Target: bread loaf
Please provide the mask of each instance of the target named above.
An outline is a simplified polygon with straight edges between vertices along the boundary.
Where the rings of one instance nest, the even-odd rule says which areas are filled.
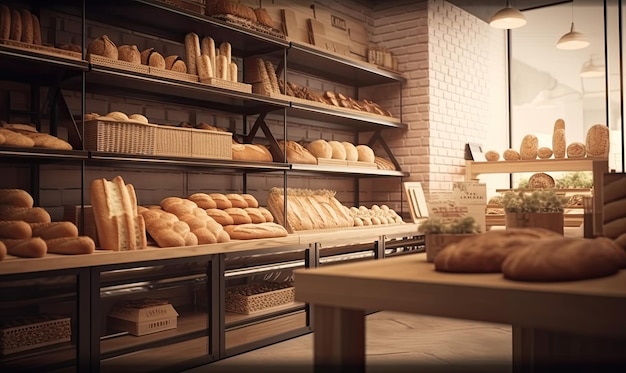
[[[120,45],[118,48],[118,60],[129,62],[129,63],[138,65],[141,64],[141,53],[136,45]]]
[[[18,11],[20,12],[22,29],[21,38],[17,39],[23,41],[21,42],[32,44],[33,42],[34,36],[32,18],[31,12],[27,8],[22,8]]]
[[[212,217],[215,221],[223,226],[230,225],[234,224],[234,218],[224,210],[222,209],[216,208],[218,209],[206,209],[208,216]]]
[[[273,158],[271,154],[267,148],[262,145],[254,144],[232,144],[232,160],[250,161],[269,162],[273,162]]]
[[[244,208],[245,212],[247,213],[251,220],[251,223],[255,224],[267,222],[266,221],[264,214],[257,208],[251,207],[246,207],[248,208]]]
[[[346,157],[344,158],[348,161],[358,161],[359,159],[359,152],[356,146],[353,144],[347,141],[343,141],[340,143],[344,146]]]
[[[221,54],[220,55],[216,57],[216,69],[215,74],[214,74],[216,78],[224,80],[228,80],[228,73],[229,65],[227,57]]]
[[[225,56],[226,58],[226,66],[230,65],[232,61],[232,47],[230,43],[225,41],[220,44],[219,49],[219,55],[221,56]]]
[[[51,221],[51,218],[48,212],[44,208],[38,207],[17,207],[2,205],[4,206],[0,206],[0,220],[22,220],[28,223],[47,223]]]
[[[0,4],[0,39],[4,39],[6,40],[10,38],[11,30],[11,10],[8,6],[4,4]]]
[[[552,146],[553,154],[555,159],[561,159],[565,157],[566,153],[566,145],[565,128],[556,128],[556,126],[553,132],[552,142]]]
[[[247,224],[252,223],[252,221],[250,217],[246,211],[242,208],[234,207],[230,208],[228,208],[223,211],[227,213],[232,217],[233,221],[233,224]]]
[[[31,14],[31,18],[33,30],[33,44],[38,45],[42,45],[41,28],[39,20],[39,19],[35,14]]]
[[[165,58],[158,52],[153,48],[147,48],[141,52],[141,63],[148,66],[158,68],[165,69],[166,65]]]
[[[216,203],[211,196],[205,193],[194,193],[188,197],[188,199],[196,203],[198,207],[204,209],[217,208],[217,204]]]
[[[201,54],[207,55],[209,58],[211,66],[211,71],[214,73],[216,70],[216,47],[214,39],[208,36],[204,36],[201,41],[200,50]]]
[[[520,150],[520,158],[523,160],[533,160],[537,158],[538,142],[538,138],[534,135],[529,134],[524,136],[521,143]]]
[[[374,163],[375,159],[375,155],[373,150],[367,145],[357,145],[356,148],[358,152],[358,161],[372,163]]]
[[[0,206],[26,207],[28,208],[33,207],[34,202],[32,197],[29,193],[24,190],[20,189],[0,189]],[[6,218],[1,220],[7,220]]]
[[[3,128],[0,128],[0,134],[5,138],[3,145],[7,146],[26,147],[34,147],[35,144],[34,141],[27,136],[11,130]]]
[[[75,255],[90,254],[94,252],[95,248],[95,243],[92,238],[85,236],[78,236],[74,237],[62,237],[45,240],[47,247],[47,252],[49,253],[67,255]]]
[[[488,161],[497,161],[500,159],[500,155],[498,152],[493,150],[488,150],[490,151],[485,152],[485,159]]]
[[[557,119],[556,119],[553,127],[553,131],[559,130],[560,129],[565,130],[565,122],[563,119],[559,118]]]
[[[21,14],[20,14],[19,10],[15,9],[11,9],[11,13],[10,22],[11,27],[9,39],[12,40],[19,41],[21,40],[22,30]]]
[[[609,151],[610,145],[609,130],[608,126],[600,124],[595,124],[588,129],[586,136],[585,148],[586,150],[586,156],[590,158],[608,158]]]
[[[586,149],[584,144],[579,142],[573,142],[568,145],[566,149],[567,157],[570,158],[584,158],[586,154]]]
[[[255,208],[259,207],[259,205],[258,201],[253,195],[246,193],[245,193],[241,195],[242,197],[246,202],[248,206],[248,207]]]
[[[213,78],[214,74],[211,61],[208,55],[202,54],[198,56],[196,64],[197,73],[200,81],[205,81]]]
[[[613,274],[626,266],[626,252],[613,241],[605,237],[599,237],[594,239],[567,237],[543,239],[533,245],[528,245],[510,254],[504,261],[502,265],[502,271],[505,277],[509,279],[523,281],[563,281],[582,280],[606,276]]]
[[[24,239],[32,237],[32,230],[30,226],[27,222],[20,220],[0,220],[0,239]]]
[[[166,57],[165,58],[165,67],[168,71],[169,70],[182,73],[186,73],[188,69],[186,64],[184,60],[177,55],[170,55]]]
[[[280,88],[278,82],[278,80],[275,67],[273,63],[269,60],[265,60],[264,62],[267,73],[272,90],[273,93],[280,94]]]
[[[224,209],[232,207],[232,203],[224,194],[220,193],[210,193],[209,195],[216,203],[218,209]]]
[[[62,150],[71,150],[74,148],[67,142],[59,138],[45,133],[33,132],[25,132],[24,135],[33,140],[34,146],[37,147]]]
[[[274,222],[274,218],[272,214],[267,208],[259,206],[258,208],[259,212],[263,215],[267,223],[268,222]]]
[[[285,147],[286,147],[287,162],[291,163],[308,164],[317,164],[317,160],[307,149],[303,147],[295,141],[287,141],[285,146],[285,141],[280,140],[279,143],[280,148],[284,151]]]
[[[106,117],[122,122],[127,122],[129,119],[129,117],[124,113],[120,111],[113,111],[106,114]]]
[[[275,29],[273,20],[270,15],[266,8],[255,8],[253,10],[256,16],[257,22],[262,25],[270,28]]]
[[[200,49],[199,38],[197,34],[193,32],[189,32],[191,33],[186,34],[184,41],[186,57],[185,58],[187,69],[187,73],[193,75],[198,75],[196,63],[197,64],[198,57],[201,53]]]
[[[39,258],[44,257],[47,251],[47,246],[44,240],[38,237],[32,237],[34,238],[20,239],[3,239],[1,240],[6,247],[8,254],[19,257],[32,258]]]
[[[244,208],[249,207],[247,201],[244,199],[242,195],[234,193],[227,193],[229,194],[225,194],[225,196],[231,203],[232,207],[237,208]]]
[[[275,223],[267,222],[266,223],[234,225],[226,226],[225,230],[232,239],[239,239],[243,240],[250,239],[266,238],[283,237],[288,235],[288,233],[284,227]]]
[[[103,35],[90,42],[87,48],[87,54],[93,54],[103,56],[108,58],[118,60],[118,49],[114,42],[109,39],[107,35]]]
[[[328,141],[328,142],[330,146],[331,144],[332,152],[332,159],[345,160],[347,156],[345,147],[341,142],[334,140]],[[357,160],[358,158],[358,151],[357,153]]]
[[[332,149],[326,140],[321,139],[317,139],[307,144],[306,148],[311,154],[317,158],[326,159],[330,159],[332,156]]]
[[[92,208],[101,249],[116,251],[124,251],[142,249],[147,248],[144,217],[137,212],[137,203],[135,191],[132,184],[125,184],[121,176],[117,176],[112,180],[96,179],[91,182],[90,195]]]
[[[60,222],[38,223],[29,223],[33,237],[40,237],[45,240],[46,240],[64,237],[77,237],[79,233],[78,229],[74,223],[67,221],[58,221]]]
[[[148,118],[145,116],[141,114],[137,113],[134,113],[128,116],[128,120],[131,121],[144,124],[148,124],[149,122]]]
[[[553,150],[547,147],[540,147],[539,149],[538,147],[537,154],[538,158],[543,159],[549,159],[553,154]]]

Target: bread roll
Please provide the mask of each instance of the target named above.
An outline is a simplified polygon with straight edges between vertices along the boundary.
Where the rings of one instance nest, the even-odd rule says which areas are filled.
[[[25,132],[24,135],[33,140],[34,146],[39,147],[51,149],[66,150],[72,150],[73,148],[69,143],[61,139],[51,135],[45,133],[31,132]]]
[[[216,203],[218,209],[224,209],[233,207],[231,202],[224,194],[220,193],[210,193],[209,195]]]
[[[165,59],[162,55],[153,48],[147,48],[141,52],[141,63],[148,66],[162,69],[166,69],[166,64]]]
[[[549,159],[553,154],[553,150],[547,147],[540,147],[539,149],[538,147],[537,154],[538,158],[543,159]]]
[[[263,215],[267,223],[268,222],[274,222],[274,218],[272,214],[267,208],[259,206],[258,208],[259,212]]]
[[[48,223],[52,220],[49,214],[44,208],[38,207],[17,207],[2,205],[4,206],[0,206],[0,220],[22,220],[28,223]]]
[[[27,222],[20,220],[2,220],[0,223],[0,239],[6,238],[11,239],[24,239],[32,237],[32,231],[31,227]]]
[[[247,202],[243,197],[242,195],[234,193],[227,193],[229,194],[225,194],[225,196],[231,203],[232,207],[239,208],[244,208],[249,207]]]
[[[566,145],[565,128],[556,128],[553,132],[552,142],[552,146],[553,154],[555,159],[561,159],[565,157],[566,153]]]
[[[500,158],[500,154],[496,151],[492,150],[488,150],[490,151],[485,152],[485,159],[488,161],[498,161]]]
[[[232,207],[233,208],[228,208],[223,211],[227,213],[232,217],[233,221],[233,224],[247,224],[252,223],[252,220],[246,211],[242,208]]]
[[[47,247],[47,252],[49,253],[67,255],[73,255],[90,254],[94,252],[95,248],[95,243],[92,238],[85,236],[78,236],[74,237],[63,237],[45,240]]]
[[[250,207],[255,208],[259,207],[259,205],[258,201],[254,196],[250,194],[245,193],[241,195],[242,197],[246,202],[249,208]]]
[[[129,119],[129,117],[124,113],[120,111],[114,111],[107,113],[106,116],[115,120],[123,122],[127,122]]]
[[[311,154],[317,158],[328,159],[332,158],[332,149],[326,140],[321,139],[317,139],[307,144],[306,148]]]
[[[586,156],[590,158],[608,158],[609,151],[610,145],[609,130],[608,126],[601,124],[595,124],[588,129],[586,136],[585,148],[586,150]]]
[[[33,30],[33,44],[38,45],[42,45],[41,28],[39,20],[39,19],[35,14],[31,14],[31,18]]]
[[[573,142],[568,145],[566,151],[568,159],[569,158],[584,158],[586,154],[586,149],[584,144],[579,142]]]
[[[196,203],[198,207],[204,209],[217,208],[217,204],[216,203],[211,196],[205,193],[194,193],[188,197],[188,199]]]
[[[599,237],[594,239],[566,237],[543,239],[535,245],[529,245],[509,255],[502,264],[502,271],[505,277],[512,280],[527,281],[563,281],[582,280],[606,276],[614,274],[626,265],[626,252],[613,241],[605,237]]]
[[[354,144],[351,143],[346,141],[342,141],[341,144],[344,146],[346,154],[346,160],[349,161],[358,161],[359,159],[359,152]]]
[[[117,46],[109,39],[107,35],[103,35],[90,42],[87,48],[87,54],[93,54],[103,56],[108,58],[117,60],[119,54]]]
[[[30,11],[25,8],[20,8],[19,12],[20,12],[21,19],[22,31],[20,40],[25,43],[32,44],[34,35],[33,30],[32,16]]]
[[[149,122],[148,118],[145,116],[141,114],[137,113],[134,113],[128,116],[130,122],[131,121],[138,122],[144,124],[148,124]]]
[[[234,224],[234,220],[232,216],[222,209],[206,209],[207,214],[217,222],[223,226],[230,225]]]
[[[4,4],[0,4],[0,39],[4,39],[6,40],[10,38],[11,32],[11,11],[8,6]]]
[[[374,163],[375,159],[375,155],[373,150],[372,149],[372,148],[367,145],[357,145],[356,148],[358,152],[358,161],[372,163]]]
[[[191,33],[186,34],[184,41],[186,55],[185,59],[187,67],[187,73],[193,75],[198,75],[197,67],[197,63],[198,57],[201,55],[199,38],[197,34],[193,32],[189,32]]]
[[[184,60],[177,55],[170,55],[166,57],[165,58],[165,69],[173,71],[183,73],[187,73],[188,67],[187,69],[187,65]]]
[[[333,140],[329,141],[328,142],[332,149],[332,159],[345,160],[347,156],[345,147],[341,142]],[[358,151],[357,154],[358,156]]]
[[[33,207],[34,202],[32,197],[29,193],[24,190],[20,189],[0,189],[0,206],[25,207],[29,208]],[[4,220],[11,220],[9,219],[1,219]]]
[[[538,138],[534,135],[529,134],[524,136],[521,143],[520,150],[520,158],[523,160],[533,160],[537,158],[538,142]]]
[[[78,229],[74,223],[67,221],[57,221],[59,222],[39,223],[29,223],[33,237],[40,237],[45,240],[64,237],[77,237],[79,233]]]
[[[34,147],[35,144],[34,141],[27,136],[17,132],[4,128],[0,128],[0,135],[4,136],[4,141],[3,145],[8,146],[24,147],[27,148]]]
[[[11,28],[9,38],[10,40],[21,41],[22,29],[21,15],[19,10],[15,9],[11,9],[11,15],[10,22]]]
[[[38,237],[32,237],[34,238],[20,239],[3,239],[2,241],[6,248],[8,254],[19,257],[32,258],[39,258],[44,257],[47,251],[47,246],[44,240]]]

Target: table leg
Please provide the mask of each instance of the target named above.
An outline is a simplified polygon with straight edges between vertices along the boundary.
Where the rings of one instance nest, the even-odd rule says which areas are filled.
[[[365,371],[365,312],[361,310],[345,309],[326,306],[313,305],[313,312],[314,360],[315,372],[357,372],[361,373]]]

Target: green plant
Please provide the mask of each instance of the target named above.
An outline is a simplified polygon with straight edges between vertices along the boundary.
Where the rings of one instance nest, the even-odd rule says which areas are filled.
[[[564,175],[556,180],[556,187],[564,189],[569,188],[575,189],[576,188],[593,188],[593,180],[592,173],[587,171],[580,171],[578,172],[572,172],[564,174]]]
[[[509,191],[504,193],[502,203],[505,212],[539,212],[548,213],[563,212],[564,206],[567,202],[567,198],[558,194],[552,189],[546,189],[544,190],[536,190],[530,193],[521,191],[517,192]]]
[[[473,217],[466,217],[446,222],[438,218],[429,218],[422,222],[418,229],[419,232],[426,234],[463,234],[480,233],[480,228],[479,226]]]

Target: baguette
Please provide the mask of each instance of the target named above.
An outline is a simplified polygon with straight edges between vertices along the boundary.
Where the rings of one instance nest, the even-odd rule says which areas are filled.
[[[272,214],[267,208],[259,206],[258,209],[260,212],[264,217],[267,223],[268,222],[274,222],[274,218]]]
[[[11,32],[11,11],[8,6],[4,4],[0,4],[0,39],[9,39]]]
[[[229,194],[225,194],[225,196],[231,203],[232,207],[239,208],[244,208],[249,207],[247,202],[242,195],[234,193],[227,193]]]
[[[4,238],[13,239],[26,239],[32,237],[32,231],[31,226],[27,223],[21,220],[6,220],[0,221],[0,239]]]
[[[220,209],[206,209],[205,211],[207,212],[208,216],[212,217],[215,221],[223,226],[230,225],[234,224],[234,220],[233,217],[224,210]]]
[[[216,203],[218,209],[224,209],[232,207],[232,203],[224,194],[220,193],[210,193],[209,195]]]
[[[2,241],[7,249],[7,254],[19,257],[33,258],[37,258],[44,257],[47,251],[47,246],[44,240],[38,237],[32,237],[34,238],[20,239],[3,239]]]
[[[248,206],[249,207],[255,208],[259,207],[259,205],[258,201],[254,196],[250,194],[245,193],[241,195],[243,199],[244,199]]]
[[[9,38],[10,40],[21,41],[22,29],[21,15],[19,11],[20,10],[15,9],[11,9],[11,28]]]
[[[41,28],[39,20],[39,19],[35,14],[31,14],[32,25],[33,31],[33,44],[38,45],[42,45]]]
[[[236,82],[238,81],[238,66],[236,63],[232,62],[229,65],[228,76],[231,81]]]
[[[19,207],[5,206],[0,209],[0,220],[22,220],[28,223],[49,223],[51,220],[49,213],[44,209],[40,207]]]
[[[111,181],[104,179],[97,179],[92,181],[90,191],[91,203],[101,247],[106,250],[121,251],[143,249],[147,248],[144,217],[137,213],[136,195],[132,184],[125,184],[121,176],[117,176]]]
[[[272,91],[273,93],[280,94],[280,88],[279,86],[277,77],[275,67],[271,61],[267,60],[264,61],[266,71],[271,85]]]
[[[45,240],[68,237],[77,237],[79,233],[77,228],[75,224],[69,221],[58,221],[60,222],[38,223],[29,223],[33,237],[40,237]]]
[[[560,159],[565,158],[566,152],[566,145],[565,128],[557,128],[555,123],[555,130],[553,131],[552,144],[552,148],[555,159]]]
[[[31,132],[24,132],[24,135],[33,140],[35,147],[39,147],[52,149],[67,150],[71,150],[74,148],[67,142],[59,138],[45,133]]]
[[[211,71],[216,72],[216,47],[214,39],[210,37],[206,36],[201,41],[201,54],[205,54],[205,55],[209,56],[210,61],[211,65]]]
[[[232,47],[230,43],[228,42],[222,42],[219,47],[219,55],[222,56],[226,57],[226,61],[225,66],[229,66],[232,61]]]
[[[78,236],[74,237],[62,237],[45,240],[47,247],[47,252],[55,254],[72,255],[90,254],[94,252],[95,246],[93,239],[87,236]]]
[[[215,74],[214,74],[216,78],[224,80],[228,80],[228,68],[229,64],[228,60],[226,56],[220,54],[220,55],[216,57],[216,69]]]
[[[214,77],[214,74],[211,61],[209,56],[205,54],[202,54],[197,57],[196,66],[198,76],[200,81],[204,81]]]
[[[184,43],[185,45],[186,61],[187,69],[187,73],[193,75],[198,75],[197,64],[197,60],[201,53],[200,50],[199,38],[197,34],[193,32],[189,32],[191,33],[186,34]]]
[[[29,193],[24,190],[20,189],[0,189],[0,205],[6,205],[16,207],[33,207],[34,202],[32,197]]]
[[[21,19],[22,31],[20,40],[25,43],[32,44],[33,42],[33,29],[32,16],[29,10],[25,8],[21,8],[19,12],[20,12]]]
[[[248,214],[243,208],[233,207],[232,208],[228,208],[223,211],[227,213],[231,216],[233,220],[233,224],[247,224],[252,223],[252,220]]]
[[[266,221],[264,214],[257,208],[251,207],[246,207],[248,208],[244,208],[251,220],[251,223],[255,224],[267,222]]]

